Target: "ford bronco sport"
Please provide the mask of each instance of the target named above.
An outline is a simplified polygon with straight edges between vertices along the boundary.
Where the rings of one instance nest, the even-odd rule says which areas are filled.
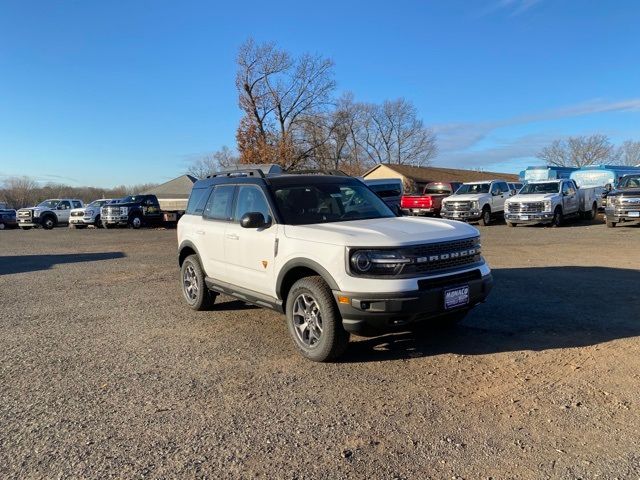
[[[351,333],[368,336],[396,330],[408,330],[433,321],[453,322],[463,318],[469,309],[485,300],[492,286],[492,273],[482,257],[478,229],[464,223],[446,220],[396,216],[375,193],[359,180],[348,176],[279,174],[266,176],[259,170],[215,174],[195,183],[184,216],[180,219],[177,229],[181,288],[187,304],[195,310],[210,309],[218,293],[228,294],[244,301],[285,313],[289,331],[296,346],[305,357],[315,361],[333,360],[345,351]]]

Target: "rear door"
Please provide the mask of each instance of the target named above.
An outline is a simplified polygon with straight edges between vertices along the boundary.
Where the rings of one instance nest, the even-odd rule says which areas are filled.
[[[226,227],[224,242],[225,254],[227,265],[229,282],[237,286],[275,298],[274,262],[278,225],[273,222],[273,215],[269,204],[261,188],[256,185],[240,185],[238,188],[231,222]],[[268,227],[258,229],[244,228],[240,225],[240,220],[245,213],[260,212],[270,222]]]
[[[231,218],[234,194],[236,189],[235,185],[217,185],[213,189],[205,205],[200,226],[196,228],[193,234],[196,238],[196,245],[199,251],[207,276],[223,281],[228,282],[228,272],[225,259],[225,232]]]

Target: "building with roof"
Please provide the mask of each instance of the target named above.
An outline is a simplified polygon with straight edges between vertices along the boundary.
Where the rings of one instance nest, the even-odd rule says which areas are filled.
[[[498,179],[510,182],[518,182],[518,175],[493,172],[435,167],[422,167],[409,165],[389,164],[378,164],[363,174],[363,179],[373,179],[394,178],[401,179],[407,192],[421,191],[424,186],[431,182],[469,182]]]
[[[181,176],[143,192],[145,194],[155,195],[158,199],[161,209],[171,211],[181,211],[186,210],[187,204],[193,185],[198,179],[191,175],[186,174]]]

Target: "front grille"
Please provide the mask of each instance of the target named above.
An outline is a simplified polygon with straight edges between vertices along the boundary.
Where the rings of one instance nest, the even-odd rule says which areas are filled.
[[[18,218],[24,219],[28,219],[32,217],[32,211],[30,210],[19,210],[17,214]]]
[[[415,263],[407,264],[402,271],[402,275],[417,274],[459,268],[479,262],[481,260],[479,239],[478,237],[461,240],[421,245],[407,248],[402,250],[402,253],[416,259]]]
[[[544,210],[544,202],[528,202],[526,203],[508,203],[508,209],[509,213],[542,213]]]
[[[74,211],[73,213],[72,211],[70,215],[76,217],[80,217],[84,216],[84,211]]]
[[[106,206],[108,207],[103,207],[104,210],[106,215],[120,215],[120,207],[112,206]]]
[[[621,208],[628,208],[639,209],[640,207],[640,198],[623,197],[619,197],[618,201],[615,204]]]
[[[466,211],[470,210],[471,202],[469,201],[450,201],[445,203],[445,206],[447,210],[456,211]]]
[[[440,277],[433,279],[423,279],[418,281],[418,286],[419,290],[425,290],[445,287],[447,286],[469,282],[480,279],[482,276],[480,270],[476,269],[468,272]]]

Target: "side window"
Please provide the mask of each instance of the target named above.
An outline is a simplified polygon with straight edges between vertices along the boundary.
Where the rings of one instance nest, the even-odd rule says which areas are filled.
[[[76,200],[74,200],[73,203],[73,208],[82,208],[81,202]]]
[[[567,182],[563,182],[562,185],[562,193],[563,195],[567,195],[570,193],[569,186]]]
[[[266,220],[272,217],[270,211],[268,203],[261,189],[255,186],[243,185],[238,188],[238,192],[233,219],[238,222],[244,214],[251,212],[261,212]]]
[[[205,206],[203,213],[203,218],[222,220],[228,220],[231,216],[231,206],[235,189],[235,185],[219,185],[214,188]]]
[[[199,188],[192,190],[185,213],[193,215],[202,215],[204,208],[210,189],[206,188]]]
[[[491,193],[494,195],[500,195],[501,193],[499,183],[493,183],[491,189]]]
[[[507,193],[511,190],[510,189],[506,182],[502,182],[499,184],[501,191],[501,193]]]
[[[58,207],[61,209],[66,210],[71,208],[70,206],[70,202],[66,200],[59,202]]]
[[[145,205],[150,206],[154,206],[155,203],[153,199],[149,197],[147,197],[147,199],[145,201]]]

